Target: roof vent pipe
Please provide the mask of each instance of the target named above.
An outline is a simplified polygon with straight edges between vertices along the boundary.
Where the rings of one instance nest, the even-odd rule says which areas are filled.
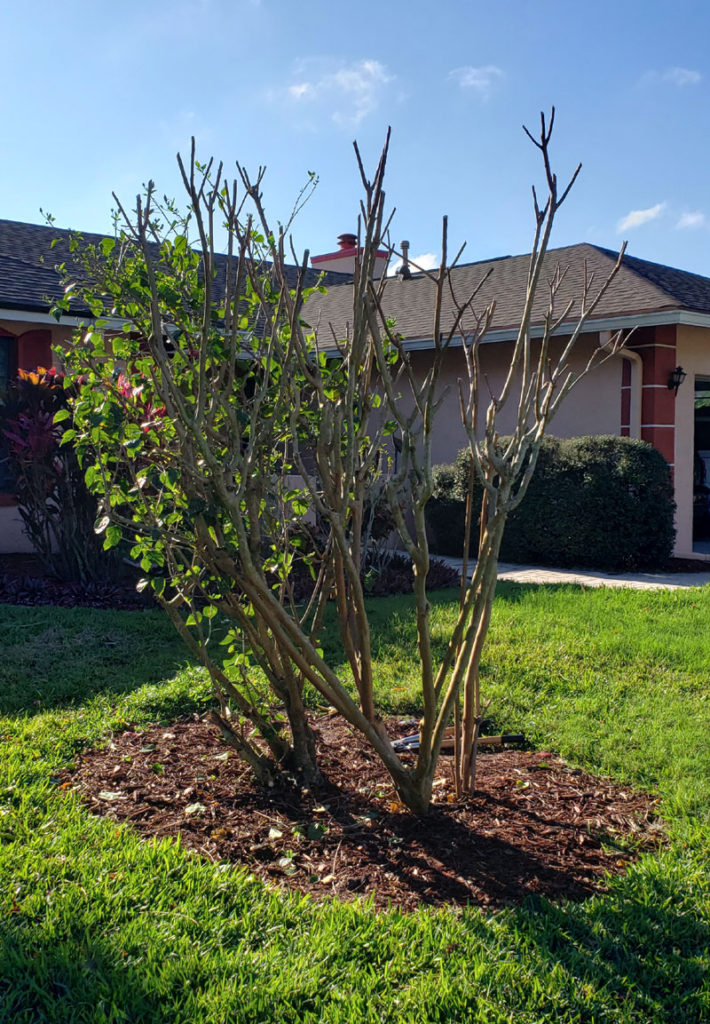
[[[397,272],[402,279],[406,280],[411,279],[412,275],[409,263],[409,248],[410,244],[408,240],[403,240],[400,244],[402,252],[402,264]]]

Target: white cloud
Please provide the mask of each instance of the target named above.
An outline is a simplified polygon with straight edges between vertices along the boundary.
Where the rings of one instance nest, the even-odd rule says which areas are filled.
[[[287,97],[298,104],[320,107],[324,116],[342,127],[355,127],[377,108],[384,90],[394,79],[385,66],[375,59],[364,59],[357,62],[335,66],[332,62],[312,61],[303,62],[299,68],[299,78],[285,89]]]
[[[437,254],[431,253],[423,253],[417,256],[409,257],[409,261],[412,266],[412,270],[416,273],[418,269],[425,270],[433,270],[439,268],[439,258]],[[390,264],[388,271],[388,276],[394,275],[401,267],[403,261],[400,259],[395,262]]]
[[[681,67],[672,67],[662,70],[651,70],[647,72],[641,77],[641,85],[647,85],[657,82],[673,85],[680,87],[691,85],[697,85],[702,81],[703,77],[699,71]]]
[[[705,214],[701,211],[683,213],[678,220],[676,226],[679,229],[691,229],[703,227],[707,224],[707,219]]]
[[[680,86],[699,84],[702,79],[702,75],[698,71],[679,67],[673,67],[664,71],[661,75],[661,80],[667,82]]]
[[[501,81],[504,76],[502,69],[494,65],[488,65],[477,67],[467,66],[450,70],[448,77],[456,81],[461,89],[474,91],[483,99],[488,99],[495,86]]]
[[[638,210],[633,210],[618,221],[617,228],[618,232],[623,232],[640,226],[659,217],[666,207],[666,203],[663,202],[646,209]]]

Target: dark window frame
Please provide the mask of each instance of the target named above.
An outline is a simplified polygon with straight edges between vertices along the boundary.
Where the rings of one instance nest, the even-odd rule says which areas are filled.
[[[5,403],[10,382],[17,376],[18,368],[18,340],[16,335],[5,329],[0,328],[0,349],[5,349],[8,354],[6,361],[0,353],[0,407]],[[3,460],[7,457],[7,446],[5,438],[0,433],[0,506],[14,500],[14,491],[12,485],[12,478]]]

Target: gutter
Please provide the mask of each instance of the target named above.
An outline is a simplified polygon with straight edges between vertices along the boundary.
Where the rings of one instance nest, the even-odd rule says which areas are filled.
[[[33,312],[25,310],[0,307],[0,320],[5,320],[42,325],[57,326],[83,327],[96,318],[88,313],[82,316],[68,316],[63,314],[59,319],[46,312]],[[107,326],[112,329],[121,330],[124,321],[117,318],[101,317]]]
[[[643,370],[642,358],[639,353],[630,349],[622,348],[618,353],[622,359],[629,360],[631,373],[630,388],[630,409],[629,434],[631,438],[641,439],[642,380]]]
[[[622,347],[616,354],[630,363],[630,398],[629,437],[641,440],[641,419],[643,384],[643,363],[640,354],[636,351]],[[612,341],[613,331],[599,331],[599,338],[600,348],[605,349],[609,348]]]
[[[586,322],[583,334],[622,330],[669,324],[678,324],[710,328],[710,313],[681,309],[671,309],[651,313],[631,314],[594,319]],[[518,326],[489,331],[482,340],[482,345],[514,340],[518,334]],[[404,348],[412,351],[434,349],[432,338],[418,338],[404,341]],[[555,333],[559,337],[569,333],[577,326],[578,320],[572,320],[562,324]],[[544,325],[531,325],[529,332],[531,338],[542,337],[544,330]],[[453,338],[450,348],[462,347],[461,338]]]

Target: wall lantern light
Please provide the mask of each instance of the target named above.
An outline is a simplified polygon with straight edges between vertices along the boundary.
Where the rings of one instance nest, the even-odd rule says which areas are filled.
[[[680,365],[669,373],[668,384],[668,389],[674,391],[676,395],[680,386],[685,379],[687,375]]]

